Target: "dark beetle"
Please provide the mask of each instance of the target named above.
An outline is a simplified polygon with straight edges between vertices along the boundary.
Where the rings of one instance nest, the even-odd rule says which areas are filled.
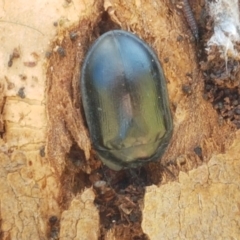
[[[88,52],[81,71],[81,90],[84,110],[93,146],[102,162],[112,169],[117,170],[124,168],[136,167],[149,161],[158,160],[166,148],[171,138],[173,126],[169,106],[165,80],[161,66],[156,56],[149,46],[133,34],[120,30],[114,30],[106,33],[99,37]]]

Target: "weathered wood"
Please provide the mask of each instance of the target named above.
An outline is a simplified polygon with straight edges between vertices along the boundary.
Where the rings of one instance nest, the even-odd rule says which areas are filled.
[[[81,63],[88,48],[100,32],[107,27],[103,23],[123,28],[137,34],[155,50],[162,64],[168,83],[168,89],[174,123],[174,134],[170,145],[160,164],[154,163],[149,165],[148,173],[156,185],[147,187],[142,208],[142,230],[151,239],[200,239],[239,238],[239,195],[238,187],[240,179],[238,172],[240,135],[230,123],[219,123],[218,115],[209,103],[202,98],[204,83],[203,77],[199,67],[197,47],[183,13],[174,6],[174,1],[123,0],[87,1],[83,0],[61,1],[44,1],[25,4],[17,1],[1,2],[0,7],[0,28],[1,32],[0,57],[2,63],[0,67],[0,108],[1,112],[0,123],[1,138],[0,143],[0,189],[1,239],[25,240],[30,239],[98,239],[101,227],[98,210],[94,203],[95,196],[92,187],[93,180],[88,179],[93,170],[98,169],[100,163],[95,161],[91,149],[86,127],[83,119],[78,84]],[[115,226],[104,235],[105,239],[128,239],[131,230],[120,226]],[[112,23],[103,21],[103,13],[111,19]],[[200,0],[195,5],[199,17]],[[18,57],[11,58],[14,51],[19,53]],[[195,153],[198,146],[202,151],[200,155]],[[162,165],[169,169],[162,173]],[[72,155],[76,148],[79,155]],[[77,38],[73,39],[71,34],[77,34]],[[169,170],[176,176],[173,180]],[[188,92],[182,90],[187,85]]]

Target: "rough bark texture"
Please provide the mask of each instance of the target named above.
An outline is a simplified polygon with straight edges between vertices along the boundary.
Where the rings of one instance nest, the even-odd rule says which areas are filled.
[[[1,239],[99,239],[133,239],[134,226],[142,233],[142,239],[184,239],[238,239],[240,235],[239,228],[240,215],[239,198],[239,163],[240,135],[232,124],[227,122],[219,122],[218,116],[210,103],[203,99],[204,80],[198,64],[198,47],[192,36],[182,11],[177,9],[176,1],[120,0],[97,0],[93,1],[75,0],[62,2],[41,0],[23,5],[22,0],[0,2],[0,28],[1,32],[0,47],[0,109],[1,113],[0,120],[0,193]],[[161,62],[167,79],[169,96],[174,123],[174,133],[168,149],[161,162],[153,163],[146,167],[146,172],[153,185],[147,187],[144,197],[137,202],[142,212],[142,221],[129,226],[117,225],[103,231],[103,223],[95,203],[95,192],[92,186],[96,180],[101,163],[96,160],[90,144],[81,105],[78,82],[81,64],[85,54],[92,42],[103,32],[114,28],[120,28],[135,33],[147,42],[156,52]],[[194,7],[196,15],[200,16],[203,1],[196,1]],[[186,87],[192,90],[186,94]]]
[[[240,235],[239,226],[239,198],[240,200],[239,187],[240,182],[239,175],[239,133],[234,145],[224,154],[213,155],[209,162],[201,166],[186,173],[182,172],[179,173],[179,180],[174,182],[169,183],[159,188],[155,186],[148,187],[145,195],[144,202],[143,218],[142,227],[144,232],[152,239],[232,239],[238,239]]]

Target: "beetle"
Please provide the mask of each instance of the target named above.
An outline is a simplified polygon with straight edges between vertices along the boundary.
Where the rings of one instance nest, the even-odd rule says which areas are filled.
[[[157,57],[151,48],[137,36],[129,32],[121,30],[112,30],[100,36],[95,42],[87,53],[81,69],[80,88],[85,115],[93,147],[101,161],[110,168],[117,171],[123,168],[134,168],[151,161],[158,160],[164,152],[172,136],[173,126],[169,105],[168,97],[165,79],[162,68]]]

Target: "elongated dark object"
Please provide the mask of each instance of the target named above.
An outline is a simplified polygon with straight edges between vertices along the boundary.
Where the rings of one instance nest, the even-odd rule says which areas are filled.
[[[156,56],[149,46],[133,34],[120,30],[108,31],[96,41],[88,52],[82,67],[80,84],[84,110],[93,146],[101,160],[109,167],[115,170],[119,170],[122,168],[136,167],[147,162],[159,159],[164,152],[170,140],[172,133],[172,120],[169,108],[168,98],[165,80],[161,66]]]
[[[194,36],[197,41],[199,40],[199,32],[197,24],[191,8],[188,0],[183,0],[183,8],[184,14],[188,23],[189,26]]]

